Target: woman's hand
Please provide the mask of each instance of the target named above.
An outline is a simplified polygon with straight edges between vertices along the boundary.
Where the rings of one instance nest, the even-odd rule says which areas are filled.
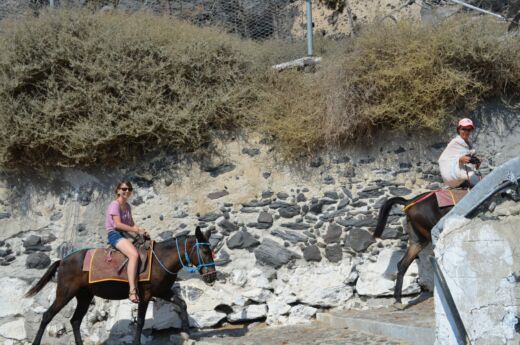
[[[137,229],[137,230],[138,235],[141,235],[145,237],[148,237],[148,235],[147,231],[143,228],[136,226],[133,227]]]

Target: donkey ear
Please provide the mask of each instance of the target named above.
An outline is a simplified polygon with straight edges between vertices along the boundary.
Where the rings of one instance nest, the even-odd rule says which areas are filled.
[[[206,241],[202,232],[199,226],[196,227],[195,235],[198,241],[200,242],[204,242]]]
[[[207,242],[210,239],[212,231],[211,233],[211,230],[207,229],[209,230],[207,230],[204,232],[204,236]]]

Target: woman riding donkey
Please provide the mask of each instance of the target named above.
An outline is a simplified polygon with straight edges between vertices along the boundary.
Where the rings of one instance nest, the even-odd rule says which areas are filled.
[[[129,285],[130,289],[129,294],[129,299],[134,303],[139,303],[139,296],[136,284],[137,269],[139,257],[137,250],[131,241],[123,236],[121,232],[135,233],[139,235],[148,236],[146,230],[136,225],[133,220],[130,206],[128,200],[133,190],[131,183],[128,181],[121,181],[116,187],[115,191],[116,197],[108,206],[106,214],[105,225],[108,232],[108,240],[110,244],[124,254],[128,259],[127,272]]]
[[[476,128],[471,120],[467,118],[463,118],[458,122],[457,131],[457,137],[453,138],[442,153],[439,159],[439,167],[444,183],[448,186],[454,188],[460,187],[465,188],[470,188],[475,186],[480,181],[481,177],[479,170],[480,166],[480,160],[475,155],[475,151],[470,141],[470,134]]]

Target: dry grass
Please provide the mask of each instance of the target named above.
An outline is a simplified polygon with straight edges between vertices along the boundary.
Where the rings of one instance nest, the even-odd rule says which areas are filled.
[[[147,150],[158,148],[193,150],[209,141],[213,130],[236,128],[254,102],[255,94],[251,88],[253,58],[246,53],[240,40],[229,35],[176,22],[169,18],[139,13],[133,16],[122,14],[96,15],[82,11],[59,11],[20,21],[3,23],[0,50],[0,164],[38,166],[107,164],[120,157],[132,158]]]
[[[261,121],[263,128],[279,140],[281,149],[290,157],[318,148],[349,144],[360,138],[364,138],[381,129],[422,129],[439,130],[454,116],[455,111],[470,111],[481,101],[496,97],[507,97],[518,98],[520,91],[520,40],[519,36],[505,36],[506,26],[485,18],[471,18],[459,17],[435,27],[406,23],[394,26],[368,28],[342,51],[325,57],[324,67],[313,76],[294,74],[272,76],[269,81],[274,87],[266,88],[261,109],[264,115]]]
[[[434,27],[403,23],[397,26],[366,28],[356,40],[345,42],[317,41],[317,53],[325,58],[322,66],[314,74],[291,71],[276,73],[269,66],[296,56],[302,51],[301,43],[290,44],[278,41],[251,42],[211,29],[204,29],[177,22],[170,18],[138,13],[131,15],[60,11],[14,22],[2,21],[0,32],[0,165],[10,167],[90,166],[137,158],[144,152],[155,149],[193,151],[204,146],[218,132],[245,128],[269,134],[274,138],[276,147],[288,157],[299,157],[318,149],[352,143],[381,129],[440,129],[458,111],[470,110],[483,100],[499,97],[518,100],[520,81],[520,37],[505,34],[505,25],[482,17],[472,18],[459,17]]]

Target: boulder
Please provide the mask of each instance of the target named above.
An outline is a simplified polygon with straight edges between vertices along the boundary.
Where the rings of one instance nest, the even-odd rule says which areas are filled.
[[[359,229],[351,229],[348,233],[345,242],[345,246],[351,248],[357,252],[361,252],[367,249],[369,245],[375,242],[372,235],[369,231],[363,229]]]
[[[341,236],[343,231],[342,232],[342,227],[336,224],[330,224],[327,229],[327,231],[324,237],[323,238],[326,244],[327,243],[335,243],[339,242]]]
[[[226,316],[229,322],[236,322],[251,321],[261,319],[267,316],[267,304],[260,304],[258,305],[254,304],[243,307],[240,307],[234,312]]]
[[[288,316],[287,324],[291,325],[296,324],[307,323],[311,321],[314,317],[317,311],[317,308],[312,307],[304,305],[296,305],[291,308],[289,318]]]
[[[200,311],[189,314],[189,319],[190,327],[201,328],[207,328],[216,326],[219,322],[226,318],[226,314],[224,313],[213,310],[207,311]]]
[[[51,263],[50,257],[46,255],[46,254],[38,252],[27,255],[26,266],[27,268],[36,269],[44,269],[48,267]]]
[[[339,244],[335,243],[337,244],[331,244],[326,246],[325,251],[325,256],[330,262],[335,263],[336,263],[342,260],[343,254],[342,248]]]
[[[304,248],[303,253],[304,259],[307,261],[313,261],[318,262],[322,260],[322,257],[319,249],[316,245],[312,245]]]
[[[264,239],[260,246],[255,249],[254,253],[257,261],[261,264],[271,266],[278,268],[287,263],[292,259],[296,259],[301,258],[301,256],[285,248],[276,242],[270,239]]]
[[[397,268],[397,264],[404,255],[404,251],[388,248],[384,248],[379,254],[376,262],[367,261],[357,267],[359,273],[359,277],[356,284],[356,290],[359,295],[376,297],[377,296],[392,296],[394,291]],[[417,282],[418,268],[417,264],[413,262],[408,269],[403,281],[403,295],[419,293],[420,287]]]
[[[243,231],[237,231],[232,237],[227,240],[227,245],[229,249],[245,249],[252,248],[257,246],[261,243],[253,237],[249,232]]]

